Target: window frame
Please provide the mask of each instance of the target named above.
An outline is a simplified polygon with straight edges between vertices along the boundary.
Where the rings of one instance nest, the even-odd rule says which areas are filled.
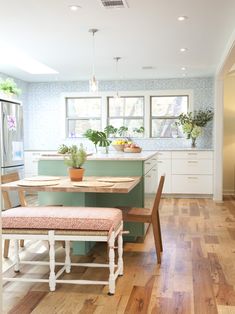
[[[83,96],[71,97],[65,97],[65,120],[66,118],[65,127],[66,131],[65,134],[66,138],[70,138],[69,135],[69,121],[86,121],[91,120],[91,119],[100,121],[100,128],[102,128],[102,98],[97,96],[93,96],[89,95],[88,97]],[[81,117],[77,115],[69,116],[68,111],[68,100],[70,99],[99,99],[101,100],[100,109],[100,117],[95,116],[91,116],[87,117],[83,116]],[[76,136],[73,138],[85,138],[82,136]]]
[[[112,96],[107,96],[107,125],[111,124],[110,123],[110,119],[114,119],[131,120],[138,120],[142,119],[143,121],[143,125],[144,127],[145,118],[144,120],[145,112],[145,99],[144,95],[140,96],[141,95],[131,95],[125,96],[123,95],[119,97],[122,98],[142,98],[143,100],[143,116],[136,116],[132,117],[124,116],[110,116],[110,101],[108,101],[114,97]],[[143,137],[137,137],[140,138],[144,138],[144,134],[143,133]],[[135,138],[133,135],[132,138]]]
[[[174,93],[176,94],[172,94],[166,95],[168,94],[155,95],[151,95],[150,98],[150,138],[157,139],[171,139],[174,137],[161,137],[153,136],[153,120],[174,120],[178,118],[180,116],[153,116],[152,111],[153,106],[152,102],[152,98],[159,97],[187,97],[187,112],[189,112],[191,107],[190,104],[190,95],[187,93],[182,94]],[[181,138],[183,137],[178,137]]]
[[[123,91],[119,91],[120,97],[124,96],[127,97],[129,96],[138,97],[137,95],[144,98],[144,126],[145,130],[144,135],[141,139],[157,140],[156,137],[151,137],[151,123],[150,100],[150,96],[165,96],[184,95],[189,96],[189,103],[188,110],[193,112],[194,95],[194,91],[191,89],[165,89],[160,90],[149,90]],[[65,121],[66,113],[65,98],[80,98],[101,97],[101,129],[103,130],[108,124],[108,97],[113,97],[116,95],[116,91],[106,91],[104,92],[98,92],[93,95],[88,92],[66,92],[60,94],[60,100],[61,106],[60,117],[61,125],[65,125],[62,131],[64,139],[67,137],[66,128],[67,127]],[[173,138],[158,138],[164,140],[170,140]],[[84,137],[79,137],[82,138],[84,139]],[[174,139],[177,140],[177,138]]]

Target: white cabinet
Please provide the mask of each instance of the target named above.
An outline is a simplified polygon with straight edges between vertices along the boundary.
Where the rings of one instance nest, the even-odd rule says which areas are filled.
[[[25,177],[29,177],[34,176],[38,174],[38,161],[41,155],[43,154],[52,153],[51,151],[24,151],[25,167]]]
[[[158,176],[157,185],[158,185],[161,175],[164,175],[165,173],[165,180],[163,189],[163,193],[171,193],[171,152],[167,151],[165,152],[158,152],[157,157],[158,155],[157,162],[157,170]]]
[[[213,194],[213,153],[210,151],[198,151],[190,152],[183,151],[179,152],[172,152],[172,193],[181,194]]]

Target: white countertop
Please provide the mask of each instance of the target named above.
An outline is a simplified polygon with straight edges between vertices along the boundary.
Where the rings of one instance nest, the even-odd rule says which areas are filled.
[[[134,153],[114,152],[110,152],[107,154],[103,153],[102,155],[101,153],[93,154],[92,155],[87,157],[87,160],[122,160],[126,161],[133,160],[137,160],[144,161],[150,158],[155,155],[158,151],[143,151],[140,153]],[[53,154],[44,154],[39,157],[39,160],[64,160],[65,155]]]

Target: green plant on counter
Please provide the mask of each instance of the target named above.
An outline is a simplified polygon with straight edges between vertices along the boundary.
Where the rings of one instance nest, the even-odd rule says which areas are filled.
[[[88,129],[84,134],[85,137],[94,143],[96,151],[97,153],[97,144],[100,147],[105,147],[106,149],[106,153],[108,152],[108,148],[111,143],[111,142],[108,138],[107,133],[100,131],[96,130]]]
[[[69,147],[64,144],[63,144],[61,145],[60,145],[57,152],[60,154],[65,154],[70,152],[70,147]]]
[[[74,145],[71,146],[68,153],[68,156],[65,157],[65,164],[73,168],[80,169],[85,162],[87,158],[87,154],[85,150],[84,149],[82,144],[81,143],[79,149],[78,146]]]
[[[119,135],[119,136],[123,137],[127,137],[128,127],[124,126],[121,126],[117,131],[117,132]]]
[[[118,129],[116,128],[112,125],[107,125],[104,129],[104,131],[107,135],[108,138],[110,135],[114,135],[112,136],[115,137],[117,133]]]
[[[5,79],[7,80],[2,80],[1,78],[0,83],[0,91],[1,91],[8,95],[15,95],[17,96],[21,94],[21,90],[18,88],[17,87],[17,86],[14,80],[10,78]]]
[[[143,126],[142,126],[138,128],[134,128],[133,131],[134,133],[139,134],[143,134],[145,130]]]
[[[202,133],[202,127],[206,126],[207,123],[213,119],[213,114],[212,110],[208,109],[204,111],[200,110],[196,111],[185,114],[182,113],[178,118],[179,122],[176,122],[176,125],[181,125],[183,131],[186,135],[187,139],[192,139],[192,147],[195,147],[195,142],[197,137],[199,137]]]

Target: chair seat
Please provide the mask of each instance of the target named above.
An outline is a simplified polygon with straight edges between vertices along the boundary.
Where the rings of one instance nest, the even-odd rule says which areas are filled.
[[[147,208],[128,207],[117,207],[122,210],[123,220],[124,221],[136,221],[151,222],[151,218],[152,210]]]
[[[80,231],[84,230],[97,231],[105,231],[109,232],[119,226],[122,220],[122,214],[121,210],[114,208],[86,207],[22,207],[18,208],[12,208],[2,213],[2,229],[24,229],[69,230],[73,230]]]

